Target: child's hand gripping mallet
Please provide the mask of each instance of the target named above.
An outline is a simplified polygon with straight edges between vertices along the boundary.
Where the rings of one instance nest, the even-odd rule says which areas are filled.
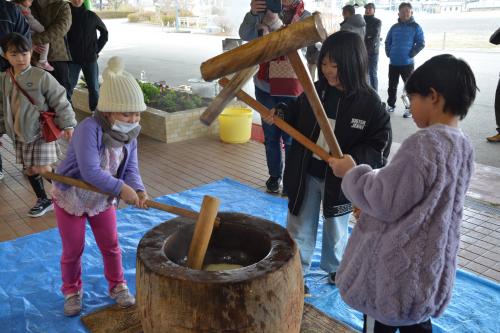
[[[41,174],[44,178],[68,185],[73,186],[90,191],[100,193],[105,195],[114,196],[113,194],[106,193],[91,185],[81,180],[80,180],[50,172],[48,172]],[[199,214],[197,212],[178,207],[160,203],[148,199],[146,202],[146,206],[153,208],[174,214],[176,215],[194,219],[199,219]],[[214,219],[215,226],[218,227],[220,223],[220,219],[216,216]]]

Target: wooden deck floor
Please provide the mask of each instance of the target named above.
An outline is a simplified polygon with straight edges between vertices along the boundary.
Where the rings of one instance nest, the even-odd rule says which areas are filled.
[[[175,143],[166,144],[144,137],[139,138],[139,157],[142,176],[151,198],[181,191],[227,177],[264,191],[264,184],[267,179],[267,170],[263,145],[256,142],[235,145],[222,143],[215,137],[207,137]],[[5,241],[45,230],[56,226],[54,214],[51,212],[40,218],[30,218],[25,215],[36,199],[20,166],[14,163],[14,155],[12,146],[8,140],[2,139],[5,146],[1,150],[3,160],[5,177],[0,183],[0,241]],[[467,200],[464,214],[461,248],[459,255],[459,265],[466,270],[479,274],[500,283],[500,217],[499,210]]]

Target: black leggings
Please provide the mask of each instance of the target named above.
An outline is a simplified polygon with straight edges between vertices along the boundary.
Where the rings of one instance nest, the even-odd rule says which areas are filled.
[[[367,315],[363,315],[364,320],[363,329],[363,333],[395,333],[399,328],[399,333],[432,333],[432,324],[430,319],[424,322],[408,326],[391,326],[383,324],[377,321],[372,318],[368,318]]]

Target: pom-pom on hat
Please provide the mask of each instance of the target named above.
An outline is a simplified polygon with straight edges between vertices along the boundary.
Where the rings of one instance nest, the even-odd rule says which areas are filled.
[[[141,112],[146,110],[146,106],[144,102],[144,97],[141,88],[135,79],[131,74],[124,70],[124,63],[122,58],[116,56],[109,59],[106,68],[103,72],[103,82],[100,88],[99,98],[97,108],[101,112]]]

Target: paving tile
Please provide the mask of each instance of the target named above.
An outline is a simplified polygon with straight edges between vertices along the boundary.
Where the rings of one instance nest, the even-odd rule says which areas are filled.
[[[464,267],[479,274],[481,274],[485,272],[485,271],[489,269],[489,268],[476,262],[471,262]]]
[[[494,260],[488,258],[483,256],[478,256],[474,261],[474,262],[485,266],[489,268],[494,268],[496,263]]]
[[[498,283],[500,282],[500,272],[496,270],[488,269],[481,274],[485,276],[488,278],[489,278]]]
[[[496,262],[500,262],[500,254],[492,251],[489,251],[481,255],[492,260]]]

